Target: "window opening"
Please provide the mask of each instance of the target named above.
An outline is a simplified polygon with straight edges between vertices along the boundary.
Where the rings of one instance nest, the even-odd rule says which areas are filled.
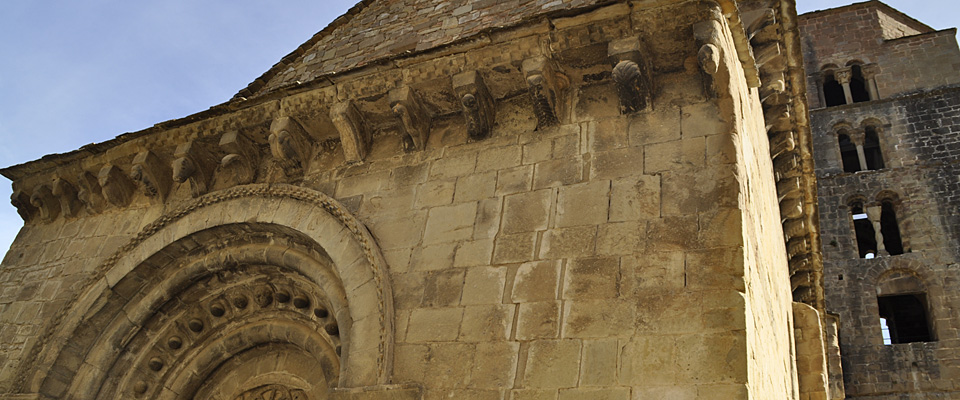
[[[865,128],[864,144],[863,147],[866,165],[868,170],[876,170],[884,168],[884,164],[877,132],[875,128],[869,126]]]
[[[874,227],[864,210],[861,203],[856,203],[851,206],[851,210],[854,226],[856,239],[858,247],[859,257],[869,259],[876,257],[877,244]]]
[[[896,255],[903,254],[904,251],[901,237],[895,210],[892,203],[888,201],[884,201],[881,205],[881,213],[880,220],[881,232],[883,239],[884,249],[891,255]]]
[[[853,65],[851,68],[851,74],[850,89],[852,97],[854,103],[859,102],[870,101],[870,96],[867,88],[867,84],[860,65]]]
[[[884,338],[884,344],[895,344],[932,341],[926,309],[926,296],[922,293],[878,297],[879,312],[881,320],[881,332],[886,326],[887,334]],[[886,340],[889,335],[889,343]]]
[[[831,72],[824,77],[823,92],[824,97],[827,107],[842,105],[846,104],[846,99],[843,87],[836,79]]]
[[[860,171],[860,167],[859,156],[855,144],[851,141],[849,136],[845,134],[839,134],[838,139],[841,155],[842,167],[844,172],[855,172]]]

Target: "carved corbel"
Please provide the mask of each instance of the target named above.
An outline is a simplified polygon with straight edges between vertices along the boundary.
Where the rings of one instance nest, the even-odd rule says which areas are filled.
[[[805,221],[801,218],[802,219],[792,219],[788,220],[783,223],[783,227],[785,238],[788,242],[791,238],[799,237],[805,235],[807,229]]]
[[[345,160],[349,163],[358,163],[364,160],[368,152],[372,139],[370,132],[367,130],[360,113],[350,101],[344,101],[332,105],[330,111],[330,116],[341,138],[341,145],[345,156]]]
[[[270,128],[269,142],[272,155],[280,161],[285,170],[290,171],[305,168],[310,157],[309,144],[306,133],[300,124],[294,119],[290,117],[280,117],[273,121]]]
[[[68,181],[59,177],[54,180],[52,187],[52,194],[57,197],[61,206],[61,212],[66,217],[72,217],[77,215],[81,208],[82,204],[79,199],[78,195],[78,191],[75,186]]]
[[[536,115],[538,119],[538,127],[552,126],[559,123],[560,109],[562,102],[560,98],[562,91],[568,84],[565,77],[559,72],[551,60],[542,56],[523,60],[522,67],[526,79]]]
[[[105,164],[98,173],[98,182],[101,188],[103,197],[111,204],[118,207],[123,207],[127,205],[132,198],[135,187],[126,174],[125,174],[117,167],[110,164]]]
[[[31,203],[30,198],[31,196],[19,189],[15,189],[11,195],[11,204],[16,208],[18,213],[25,222],[31,221],[38,211]]]
[[[259,154],[252,142],[237,131],[230,131],[222,134],[219,144],[221,150],[224,154],[221,160],[216,176],[217,186],[223,188],[252,183],[256,176],[256,167],[259,160]]]
[[[189,141],[178,145],[174,155],[175,158],[171,164],[172,176],[174,181],[181,184],[189,182],[192,196],[197,197],[207,192],[213,173],[215,160],[211,152],[204,148],[197,142],[193,141]]]
[[[608,45],[608,56],[613,67],[612,75],[618,92],[621,114],[627,114],[636,112],[646,108],[652,101],[652,93],[653,81],[650,75],[650,70],[643,58],[640,41],[635,36],[611,41]]]
[[[475,140],[486,138],[492,130],[495,120],[495,107],[493,99],[486,86],[481,75],[476,71],[468,71],[453,76],[453,84],[455,92],[460,99],[466,121],[469,136]]]
[[[772,158],[775,159],[788,152],[793,151],[796,147],[796,141],[794,133],[790,131],[774,133],[770,137],[770,149]]]
[[[79,174],[77,182],[79,186],[77,196],[80,201],[86,206],[89,212],[98,213],[104,209],[105,205],[101,187],[96,176],[86,170]]]
[[[717,94],[724,87],[722,82],[716,82],[715,79],[728,79],[729,74],[724,59],[725,57],[723,49],[723,26],[717,19],[708,19],[708,20],[694,24],[694,36],[697,42],[700,47],[697,56],[699,65],[704,75],[704,90],[710,93]]]
[[[162,201],[166,199],[172,184],[172,174],[168,165],[161,158],[151,151],[143,151],[136,156],[133,161],[130,174],[130,178],[137,183],[140,188],[147,197],[158,198]]]
[[[788,197],[780,201],[781,220],[784,221],[790,219],[796,219],[802,216],[803,210],[803,202],[801,198],[797,197]]]
[[[51,188],[47,185],[39,185],[34,189],[32,194],[30,197],[30,203],[39,210],[41,220],[48,222],[55,220],[60,214],[61,208],[59,200],[52,192]]]
[[[419,97],[415,91],[405,86],[391,91],[389,95],[391,108],[398,120],[401,129],[404,134],[404,148],[411,149],[421,150],[425,149],[432,121],[423,107]]]

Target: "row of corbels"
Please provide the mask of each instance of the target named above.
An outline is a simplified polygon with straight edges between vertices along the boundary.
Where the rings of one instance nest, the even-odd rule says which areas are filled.
[[[74,217],[85,207],[92,213],[100,213],[108,206],[123,207],[129,204],[138,190],[146,197],[164,202],[176,185],[188,185],[191,194],[196,197],[210,191],[254,182],[262,156],[257,145],[238,131],[229,131],[221,135],[217,149],[195,140],[179,144],[168,162],[161,153],[148,150],[137,153],[127,171],[123,171],[120,166],[108,163],[95,172],[83,171],[72,181],[59,175],[51,182],[38,185],[29,193],[18,187],[12,196],[12,203],[26,222],[37,218],[49,222],[61,216]],[[628,114],[643,110],[651,104],[653,91],[650,68],[642,57],[640,41],[635,37],[610,42],[608,53],[613,70],[612,75],[619,95],[621,113]],[[539,128],[558,125],[563,114],[562,92],[571,84],[554,61],[546,57],[535,57],[523,61],[522,67]],[[479,71],[468,71],[452,76],[454,91],[460,100],[469,136],[476,141],[489,136],[495,122],[495,102]],[[313,138],[294,117],[285,116],[273,120],[270,126],[268,140],[272,160],[288,175],[302,174],[310,158],[313,145]],[[389,102],[407,150],[424,150],[433,121],[418,93],[405,86],[389,91]],[[358,108],[350,101],[341,101],[330,106],[330,118],[338,132],[346,163],[359,163],[365,159],[373,139]]]

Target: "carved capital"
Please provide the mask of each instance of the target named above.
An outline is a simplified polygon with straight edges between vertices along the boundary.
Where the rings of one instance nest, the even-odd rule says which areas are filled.
[[[361,115],[351,101],[344,101],[332,105],[330,111],[330,116],[341,138],[341,145],[344,151],[345,159],[348,163],[358,163],[363,161],[368,153],[372,138],[370,133],[366,128]]]
[[[556,66],[550,59],[541,56],[524,60],[521,65],[525,75],[535,114],[538,119],[538,127],[544,127],[557,125],[561,114],[560,107],[562,103],[559,97],[563,89],[567,86],[567,82],[558,71]]]
[[[30,203],[39,210],[41,220],[48,222],[55,220],[60,214],[61,208],[59,200],[52,192],[51,188],[46,184],[35,187],[30,198]]]
[[[30,198],[31,196],[19,189],[15,189],[11,195],[11,204],[16,208],[18,213],[25,222],[31,221],[38,211],[31,203]]]
[[[77,215],[81,209],[82,205],[78,197],[78,191],[75,186],[68,181],[59,177],[54,180],[52,187],[52,193],[59,199],[62,214],[66,217],[72,217]]]
[[[257,166],[259,159],[259,153],[251,141],[237,131],[230,131],[222,134],[219,144],[223,156],[216,174],[215,188],[221,189],[251,183],[255,180]]]
[[[104,198],[111,204],[118,207],[124,207],[131,201],[135,187],[133,183],[127,175],[121,172],[119,168],[111,164],[106,164],[100,170],[97,177]]]
[[[847,67],[848,68],[842,68],[834,70],[834,76],[837,81],[841,84],[850,84],[852,77],[852,72],[851,68]]]
[[[608,56],[613,67],[612,76],[616,84],[619,100],[621,114],[629,114],[645,109],[652,103],[652,80],[649,69],[642,54],[640,41],[635,36],[611,41],[608,46]]]
[[[136,183],[147,197],[159,199],[161,201],[165,200],[172,184],[172,174],[167,163],[162,160],[158,155],[150,151],[144,151],[136,155],[133,161],[130,174],[130,178]]]
[[[391,91],[389,95],[391,108],[398,120],[401,131],[404,135],[404,147],[408,149],[424,150],[427,142],[432,121],[423,107],[418,94],[411,88],[405,86]]]
[[[211,151],[202,147],[197,141],[188,141],[177,146],[171,166],[174,182],[179,184],[188,183],[193,197],[197,197],[207,192],[210,183],[212,179],[215,163],[215,158]]]
[[[469,71],[458,74],[453,77],[453,83],[454,89],[461,102],[469,136],[476,141],[485,138],[490,134],[495,121],[495,107],[493,99],[488,90],[481,75],[476,71]]]
[[[866,64],[861,66],[861,70],[862,74],[865,79],[872,79],[881,72],[879,65],[875,64]]]
[[[78,185],[78,190],[77,197],[87,208],[89,212],[98,213],[104,209],[105,203],[102,193],[102,189],[96,176],[86,170],[79,174],[77,179]]]
[[[310,150],[308,137],[302,126],[294,119],[290,117],[281,117],[274,120],[271,125],[269,139],[271,153],[281,164],[289,174],[295,170],[303,170],[306,166],[310,156]]]

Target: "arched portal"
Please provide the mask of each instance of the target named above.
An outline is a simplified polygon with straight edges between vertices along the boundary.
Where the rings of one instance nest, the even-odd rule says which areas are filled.
[[[283,395],[292,399],[324,399],[329,388],[370,386],[389,382],[392,335],[392,297],[382,257],[370,233],[337,202],[318,192],[289,185],[251,185],[209,194],[158,219],[100,266],[70,307],[66,307],[40,339],[47,344],[21,371],[24,389],[54,398],[75,399],[157,398],[162,399],[212,398],[233,400]]]

